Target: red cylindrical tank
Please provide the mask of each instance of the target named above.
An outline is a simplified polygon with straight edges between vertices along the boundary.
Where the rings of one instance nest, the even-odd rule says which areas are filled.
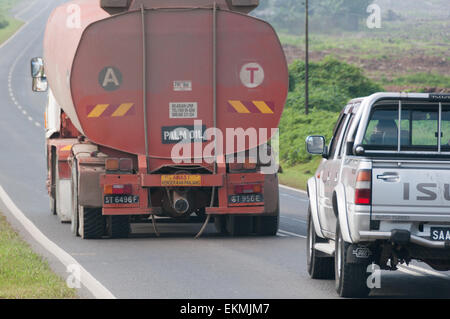
[[[188,1],[184,1],[183,9],[171,8],[146,8],[144,15],[132,6],[129,11],[111,16],[101,9],[99,3],[89,0],[80,0],[70,2],[56,9],[50,17],[45,35],[44,48],[45,67],[49,83],[55,98],[80,132],[86,135],[92,142],[133,154],[145,154],[144,91],[146,92],[147,114],[146,122],[148,135],[149,157],[170,158],[173,146],[183,134],[176,129],[183,128],[195,136],[194,121],[201,121],[200,129],[212,128],[214,121],[213,107],[215,90],[217,107],[216,120],[217,126],[223,133],[226,146],[226,129],[269,129],[267,137],[259,138],[256,144],[266,143],[271,136],[270,128],[277,128],[284,107],[288,88],[288,72],[285,57],[276,33],[268,23],[250,16],[224,9],[214,10],[210,7],[187,8]],[[251,141],[244,146],[234,149],[234,152],[255,147],[255,142]],[[82,20],[76,20],[79,12]],[[214,88],[214,73],[217,81]]]

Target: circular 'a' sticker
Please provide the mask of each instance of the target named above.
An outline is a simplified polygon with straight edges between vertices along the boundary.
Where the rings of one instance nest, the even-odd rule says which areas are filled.
[[[103,68],[101,72],[99,74],[98,80],[101,87],[107,91],[112,91],[116,90],[121,86],[122,82],[122,75],[119,69],[115,68],[117,67],[108,66],[108,67]]]
[[[255,88],[259,86],[263,83],[264,79],[264,71],[262,67],[262,66],[257,63],[248,63],[244,65],[243,65],[240,72],[240,78],[243,85],[248,88]]]

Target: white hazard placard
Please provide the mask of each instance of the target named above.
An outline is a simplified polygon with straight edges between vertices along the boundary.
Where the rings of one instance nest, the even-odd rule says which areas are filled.
[[[243,85],[248,88],[255,88],[259,86],[263,83],[264,79],[265,76],[263,67],[259,64],[255,62],[251,63],[248,63],[242,66],[240,72],[240,78]]]
[[[169,105],[170,118],[176,119],[177,118],[181,118],[185,119],[192,118],[197,118],[198,114],[198,106],[197,102],[170,102]]]

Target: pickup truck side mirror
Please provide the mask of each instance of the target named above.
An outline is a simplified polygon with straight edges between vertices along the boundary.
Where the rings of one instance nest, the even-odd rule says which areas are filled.
[[[48,87],[47,77],[46,77],[44,69],[44,62],[42,58],[38,57],[31,59],[31,66],[32,86],[32,90],[35,92],[43,92],[47,91]]]
[[[327,149],[325,139],[323,136],[308,136],[306,139],[306,146],[307,152],[313,155],[321,155],[326,158],[327,153]]]

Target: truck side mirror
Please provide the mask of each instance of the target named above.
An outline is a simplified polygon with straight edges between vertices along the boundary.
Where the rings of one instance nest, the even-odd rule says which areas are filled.
[[[31,66],[32,86],[32,90],[35,92],[43,92],[47,91],[48,87],[47,76],[46,78],[44,67],[44,62],[42,58],[38,57],[31,59]]]
[[[306,139],[306,146],[307,152],[313,155],[322,155],[322,156],[326,154],[326,150],[325,139],[323,136],[308,136]]]

